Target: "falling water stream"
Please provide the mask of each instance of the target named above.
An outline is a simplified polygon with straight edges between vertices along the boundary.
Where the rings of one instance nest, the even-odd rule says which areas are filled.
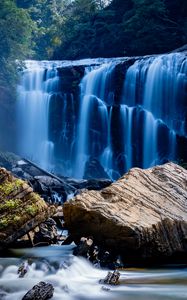
[[[29,69],[25,69],[21,84],[18,88],[19,95],[18,108],[18,119],[19,135],[21,136],[20,143],[21,154],[25,157],[35,161],[42,167],[45,169],[51,169],[54,153],[54,146],[53,142],[49,138],[49,108],[51,96],[51,91],[56,92],[58,88],[58,81],[57,70],[52,68],[46,70],[37,65],[29,72]]]

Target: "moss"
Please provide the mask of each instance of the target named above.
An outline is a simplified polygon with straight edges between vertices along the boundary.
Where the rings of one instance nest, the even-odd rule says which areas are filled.
[[[4,184],[0,186],[0,193],[6,195],[8,195],[13,189],[13,184],[9,182],[5,182],[7,183],[2,183]]]
[[[23,185],[23,181],[20,179],[16,179],[13,183],[15,187],[19,188],[20,187]]]
[[[19,207],[20,207],[20,206],[22,202],[20,199],[11,199],[9,200],[8,200],[2,204],[0,204],[0,210],[1,212],[4,211],[8,210],[9,211],[16,209]]]
[[[3,217],[0,221],[0,230],[5,229],[10,225],[16,225],[21,221],[22,217],[17,215],[13,216],[12,218],[8,217]]]
[[[28,205],[25,209],[26,212],[32,216],[35,216],[36,215],[38,211],[38,207],[36,205],[32,204],[33,205]]]
[[[11,223],[15,224],[17,223],[21,220],[21,216],[16,215],[14,216],[12,221],[14,221]]]
[[[45,201],[37,194],[33,192],[27,183],[20,179],[14,177],[8,172],[4,169],[0,167],[0,177],[2,178],[0,186],[0,234],[4,233],[11,236],[15,231],[19,230],[21,226],[26,226],[26,223],[37,215],[41,212],[45,211],[47,208]],[[42,212],[41,219],[43,218]]]
[[[6,228],[9,224],[9,222],[7,218],[5,217],[1,219],[0,222],[0,230]]]
[[[32,193],[31,196],[30,194],[28,199],[32,199],[32,203],[39,203],[43,203],[43,199],[41,197],[41,196],[36,193]],[[42,200],[42,202],[40,201]]]
[[[5,182],[1,185],[0,186],[0,193],[3,197],[3,195],[6,196],[8,195],[16,189],[20,188],[23,184],[23,181],[19,179],[17,179],[12,182]]]
[[[3,217],[0,221],[0,230],[4,230],[11,225],[12,226],[17,227],[15,226],[20,224],[20,221],[22,221],[22,216],[20,215],[16,215],[11,218],[7,216],[8,217]]]

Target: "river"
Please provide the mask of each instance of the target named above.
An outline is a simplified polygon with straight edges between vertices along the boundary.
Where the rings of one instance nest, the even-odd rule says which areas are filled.
[[[155,269],[136,269],[128,268],[121,271],[120,282],[119,286],[109,286],[98,283],[103,278],[107,275],[108,270],[102,270],[92,265],[84,259],[72,255],[72,251],[73,245],[67,246],[52,246],[28,249],[12,250],[9,257],[4,257],[0,258],[0,300],[21,300],[25,293],[40,281],[50,282],[54,287],[54,293],[53,300],[97,300],[107,299],[111,300],[115,299],[120,300],[124,299],[127,300],[178,300],[187,299],[187,266],[182,265],[174,266],[165,266]],[[29,257],[30,258],[28,267],[28,271],[24,278],[19,278],[17,271],[19,265]]]

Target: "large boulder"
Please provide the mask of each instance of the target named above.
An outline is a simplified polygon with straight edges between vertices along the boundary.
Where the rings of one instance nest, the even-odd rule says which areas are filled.
[[[4,168],[0,168],[0,244],[7,244],[11,243],[28,232],[47,219],[56,212],[53,206],[49,207],[46,203],[38,194],[34,193],[32,188],[25,182],[15,177],[9,172]]]
[[[187,171],[183,168],[173,163],[169,163],[144,170],[137,168],[132,169],[116,182],[101,191],[86,191],[77,196],[72,200],[64,204],[64,218],[71,235],[75,241],[79,240],[81,236],[93,236],[95,242],[107,249],[111,250],[120,255],[126,260],[132,260],[165,258],[174,255],[187,253]]]

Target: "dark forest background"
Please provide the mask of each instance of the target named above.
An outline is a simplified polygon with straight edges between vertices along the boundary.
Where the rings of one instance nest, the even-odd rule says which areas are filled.
[[[0,0],[0,62],[1,66],[0,73],[0,86],[9,84],[15,81],[16,74],[15,69],[18,65],[16,59],[20,60],[29,59],[42,59],[46,60],[53,59],[78,59],[83,58],[129,56],[162,53],[170,51],[187,43],[187,0],[112,0],[112,1],[100,0]]]

